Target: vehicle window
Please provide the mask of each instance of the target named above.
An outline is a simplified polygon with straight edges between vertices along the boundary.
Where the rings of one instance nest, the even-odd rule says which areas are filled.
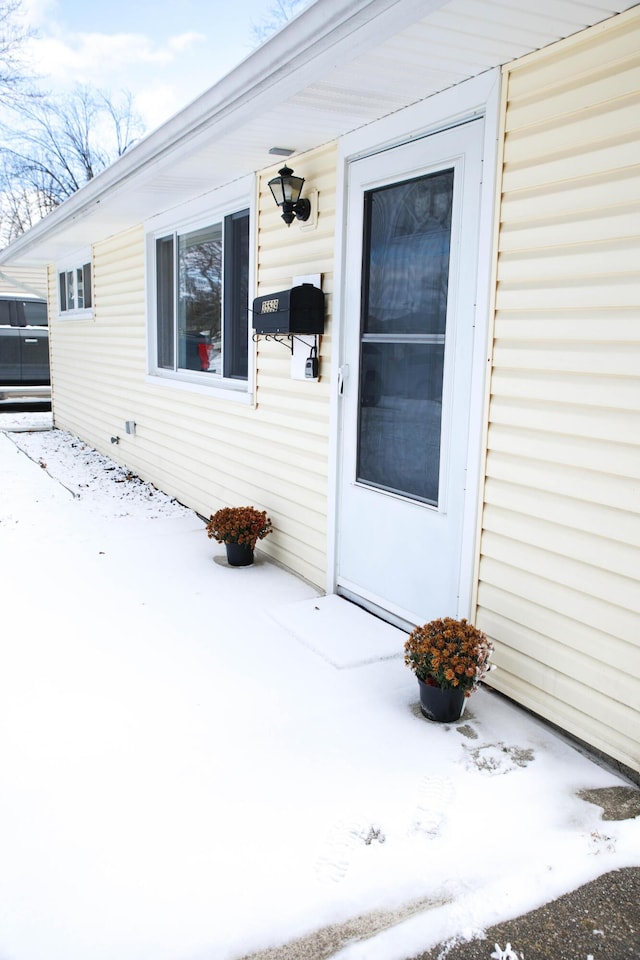
[[[0,300],[0,325],[7,326],[11,324],[11,305],[9,300]]]
[[[23,301],[24,315],[26,325],[41,326],[47,326],[47,305],[45,302],[29,301]]]

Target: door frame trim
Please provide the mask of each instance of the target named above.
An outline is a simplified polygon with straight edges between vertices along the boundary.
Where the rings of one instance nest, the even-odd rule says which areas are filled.
[[[501,71],[497,68],[343,137],[338,145],[336,200],[336,238],[334,283],[333,338],[336,347],[333,351],[331,377],[329,473],[327,548],[327,594],[337,591],[338,503],[342,431],[340,399],[338,393],[339,371],[345,360],[345,323],[346,245],[349,167],[352,162],[464,124],[474,119],[484,117],[479,221],[482,227],[478,245],[474,350],[473,354],[469,427],[467,489],[470,493],[465,498],[461,554],[460,591],[457,615],[470,617],[476,554],[478,547],[478,519],[481,499],[486,391],[491,357],[490,340],[492,325],[490,314],[493,249],[496,210],[497,164],[501,101],[500,95]]]

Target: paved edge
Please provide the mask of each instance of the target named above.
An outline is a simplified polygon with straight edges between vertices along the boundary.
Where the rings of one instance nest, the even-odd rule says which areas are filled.
[[[488,929],[483,939],[477,939],[464,943],[449,941],[406,960],[488,960],[497,945],[505,952],[508,943],[516,960],[590,960],[640,960],[640,867],[629,867],[607,873],[567,894],[525,915],[496,925]]]

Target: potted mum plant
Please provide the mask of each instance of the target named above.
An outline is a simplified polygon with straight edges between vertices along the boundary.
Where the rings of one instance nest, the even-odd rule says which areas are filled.
[[[452,722],[460,718],[464,708],[465,698],[470,696],[491,669],[489,661],[493,650],[493,644],[484,633],[464,619],[458,620],[446,617],[415,628],[409,636],[405,644],[405,664],[415,672],[419,683],[421,710],[424,716],[432,720],[443,722]]]
[[[254,550],[258,539],[262,539],[272,532],[273,526],[265,511],[259,511],[251,505],[242,507],[226,507],[219,510],[208,521],[206,528],[208,537],[225,544],[228,563],[232,566],[244,566],[252,564],[254,560]]]

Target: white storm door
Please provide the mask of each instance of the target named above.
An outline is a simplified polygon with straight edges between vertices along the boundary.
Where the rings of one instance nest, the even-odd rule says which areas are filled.
[[[345,277],[345,335],[341,369],[341,437],[337,540],[337,589],[412,624],[438,616],[458,615],[469,428],[470,403],[482,403],[482,397],[471,397],[471,385],[478,244],[483,121],[478,120],[351,163],[349,171]]]

